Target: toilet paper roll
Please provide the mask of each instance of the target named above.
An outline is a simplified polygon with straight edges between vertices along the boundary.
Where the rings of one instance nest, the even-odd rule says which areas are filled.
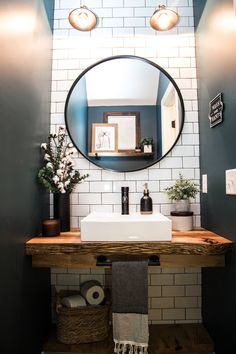
[[[75,294],[77,295],[73,295],[66,297],[62,298],[61,303],[65,306],[69,308],[82,307],[86,306],[86,302],[83,296],[79,294]]]
[[[94,280],[86,282],[82,284],[81,283],[80,291],[83,296],[90,305],[97,305],[101,304],[104,299],[105,295],[104,296],[104,291],[102,287],[98,281]]]

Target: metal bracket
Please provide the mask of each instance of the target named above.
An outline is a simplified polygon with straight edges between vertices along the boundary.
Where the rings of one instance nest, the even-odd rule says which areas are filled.
[[[112,266],[112,260],[103,255],[99,255],[101,256],[98,256],[96,262],[96,266]],[[160,259],[158,255],[153,255],[148,258],[148,266],[160,266]],[[127,262],[129,259],[132,260],[132,257],[127,256],[126,258]],[[117,258],[113,260],[119,261],[119,258]],[[134,258],[137,259],[139,258]],[[121,259],[122,261],[122,258]]]

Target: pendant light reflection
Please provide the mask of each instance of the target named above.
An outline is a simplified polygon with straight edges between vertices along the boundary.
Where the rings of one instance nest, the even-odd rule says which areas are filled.
[[[169,9],[164,5],[160,5],[158,9],[155,10],[151,18],[150,19],[150,24],[153,29],[160,31],[166,31],[171,29],[176,26],[179,20],[179,15],[174,11]]]
[[[97,18],[95,14],[89,9],[85,6],[81,6],[80,8],[75,9],[70,12],[69,17],[69,21],[72,27],[73,27],[78,30],[83,31],[90,31],[95,28],[95,27],[97,23]]]

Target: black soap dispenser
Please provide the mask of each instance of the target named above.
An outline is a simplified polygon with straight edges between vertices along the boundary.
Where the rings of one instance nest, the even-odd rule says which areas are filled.
[[[140,210],[141,214],[152,214],[153,210],[152,202],[152,198],[149,195],[148,185],[146,182],[144,185],[144,194],[140,201]]]

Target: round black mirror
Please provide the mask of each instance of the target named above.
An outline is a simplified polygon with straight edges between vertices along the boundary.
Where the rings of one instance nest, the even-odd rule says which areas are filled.
[[[158,65],[144,58],[133,56],[114,56],[102,60],[87,68],[74,82],[68,94],[65,107],[65,118],[68,132],[72,141],[81,154],[91,162],[102,168],[122,172],[129,172],[144,169],[156,163],[166,156],[176,143],[182,130],[184,121],[184,108],[182,96],[178,87],[170,75]]]

